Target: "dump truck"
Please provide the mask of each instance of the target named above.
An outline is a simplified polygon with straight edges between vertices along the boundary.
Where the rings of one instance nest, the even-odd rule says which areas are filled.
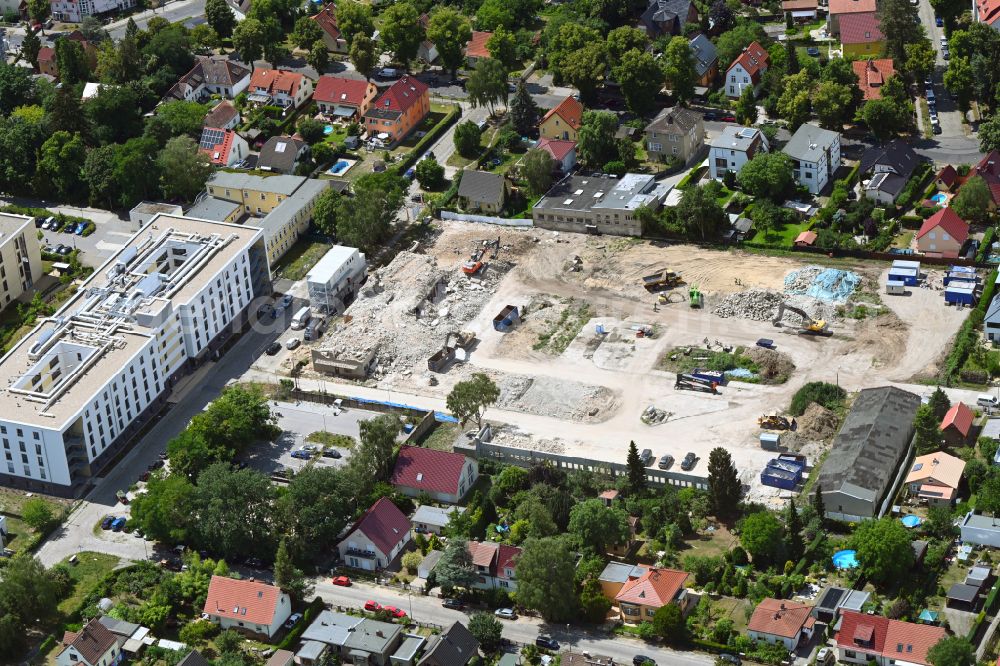
[[[493,318],[493,328],[497,331],[503,333],[513,328],[520,320],[518,307],[513,305],[506,305],[498,315]]]
[[[491,260],[495,260],[499,253],[501,239],[499,235],[494,241],[483,240],[478,248],[474,251],[469,260],[463,263],[462,268],[463,273],[469,276],[477,275],[488,264],[483,260],[487,252],[492,249]]]
[[[758,418],[758,425],[762,428],[772,430],[794,430],[796,426],[795,419],[783,416],[773,411],[772,413],[763,415]]]
[[[714,394],[718,394],[718,384],[717,382],[697,377],[691,374],[683,373],[678,373],[676,377],[675,386],[675,390],[688,390],[705,392]]]
[[[689,290],[689,303],[691,308],[701,308],[703,305],[703,295],[700,291],[697,286],[692,286]]]
[[[643,286],[650,291],[655,291],[672,288],[682,283],[680,276],[676,272],[666,269],[656,273],[642,277]]]
[[[446,368],[450,363],[458,357],[457,349],[467,350],[470,345],[475,341],[476,337],[474,333],[465,331],[467,332],[451,332],[447,334],[443,347],[428,359],[427,363],[429,371],[440,372]],[[464,354],[463,354],[460,360],[464,360]]]
[[[806,335],[815,335],[827,337],[831,336],[832,332],[824,320],[816,320],[811,317],[802,309],[789,305],[785,302],[781,302],[775,317],[771,323],[778,328],[782,325],[782,320],[786,311],[789,311],[797,315],[801,318],[801,322],[798,333]]]

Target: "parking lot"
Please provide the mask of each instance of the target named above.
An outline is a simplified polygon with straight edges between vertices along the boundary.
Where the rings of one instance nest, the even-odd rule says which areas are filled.
[[[53,250],[61,244],[80,251],[79,260],[85,265],[95,267],[99,266],[120,249],[134,233],[132,224],[117,217],[111,213],[92,209],[62,208],[51,208],[53,212],[87,218],[95,223],[95,231],[88,236],[82,236],[66,231],[54,231],[39,229],[42,233],[41,246],[47,246]]]

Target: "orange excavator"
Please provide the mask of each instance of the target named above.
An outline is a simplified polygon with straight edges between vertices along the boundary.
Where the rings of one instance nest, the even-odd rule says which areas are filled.
[[[487,266],[487,262],[484,259],[488,251],[492,249],[489,259],[494,261],[497,257],[500,250],[500,236],[494,241],[489,241],[485,240],[481,241],[481,245],[474,251],[469,260],[465,261],[462,265],[462,271],[468,276],[473,276],[477,274]]]

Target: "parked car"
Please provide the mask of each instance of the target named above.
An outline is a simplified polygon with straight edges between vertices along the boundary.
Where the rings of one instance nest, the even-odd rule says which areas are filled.
[[[383,606],[381,610],[387,613],[394,618],[400,619],[406,617],[406,612],[394,606]]]
[[[817,652],[816,662],[817,666],[827,666],[834,661],[833,657],[835,656],[833,651],[828,647],[823,647]]]
[[[285,343],[285,347],[289,350],[293,350],[297,348],[301,344],[301,340],[297,337],[293,337],[288,339]]]
[[[710,111],[703,114],[703,119],[709,121],[713,121],[718,118],[718,114],[714,112]]]
[[[541,635],[537,637],[535,642],[536,646],[555,651],[559,650],[559,644],[553,637],[546,635]]]
[[[741,659],[736,655],[729,653],[721,653],[718,658],[721,661],[737,666],[741,666]]]
[[[415,170],[412,166],[405,171],[404,177],[408,180],[413,180],[415,176]]]
[[[65,256],[69,254],[73,251],[73,247],[66,245],[60,245],[57,249],[57,253],[61,255]]]
[[[697,459],[696,455],[692,452],[688,452],[685,457],[682,461],[681,465],[681,469],[685,471],[690,471],[695,467]]]
[[[109,530],[111,527],[115,519],[113,516],[106,516],[101,523],[101,528],[104,530]]]
[[[127,521],[125,517],[118,517],[113,520],[110,527],[112,531],[116,532],[120,532],[124,528]]]
[[[937,27],[943,27],[944,23],[943,24],[943,20],[940,16],[936,16],[938,17],[935,17],[935,23]]]
[[[655,666],[656,662],[651,658],[645,655],[640,654],[633,656],[633,666],[641,666],[644,664],[652,664]]]
[[[282,298],[280,302],[281,306],[285,308],[289,307],[293,301],[293,296],[289,294],[285,294]]]
[[[494,615],[499,618],[513,620],[517,618],[515,611],[511,608],[500,608],[495,611]]]
[[[36,217],[35,219],[34,217],[34,223],[36,228],[42,228],[43,225],[45,221],[44,219],[40,217]]]
[[[808,47],[807,50],[807,54],[811,57],[819,57],[820,55],[820,50],[816,47]]]
[[[300,449],[294,451],[290,454],[292,458],[307,460],[311,459],[312,455],[310,452]]]
[[[447,598],[442,601],[442,606],[446,608],[457,610],[463,609],[465,605],[461,600],[449,598]]]
[[[367,600],[364,605],[364,610],[373,612],[376,611],[381,610],[382,606],[377,602],[373,600]]]
[[[721,121],[724,122],[735,123],[737,118],[733,115],[729,114],[722,116]]]
[[[324,449],[321,456],[334,459],[340,459],[342,456],[338,449],[333,448],[328,449]]]
[[[275,341],[270,344],[266,349],[266,354],[272,356],[276,355],[280,351],[282,347],[280,342]]]
[[[659,469],[667,470],[672,466],[674,462],[674,456],[667,454],[662,456],[658,464]]]
[[[641,451],[640,455],[640,459],[643,465],[644,466],[648,466],[652,462],[653,456],[651,449],[646,448]]]
[[[333,585],[338,586],[348,587],[352,585],[351,579],[347,576],[342,575],[335,577],[331,581]]]
[[[90,224],[86,222],[80,222],[77,226],[74,232],[77,236],[78,235],[82,236]]]
[[[293,613],[286,621],[283,626],[287,629],[292,629],[302,618],[302,614],[298,613]]]

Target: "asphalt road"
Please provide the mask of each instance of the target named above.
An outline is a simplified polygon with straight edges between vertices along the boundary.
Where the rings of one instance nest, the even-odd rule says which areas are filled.
[[[199,18],[204,15],[205,0],[178,0],[166,3],[163,7],[139,13],[132,16],[139,28],[144,29],[152,17],[157,16],[164,18],[173,23]],[[127,18],[107,24],[106,28],[113,39],[118,40],[124,36],[128,20]]]
[[[538,618],[522,616],[513,621],[503,620],[503,637],[521,643],[532,643],[541,634],[548,634],[555,638],[563,650],[584,651],[597,655],[609,656],[621,664],[630,664],[636,654],[648,655],[660,665],[683,666],[705,666],[714,662],[710,655],[693,652],[679,652],[655,646],[636,639],[609,635],[603,632],[564,625],[551,625]],[[410,595],[395,588],[386,588],[358,582],[347,588],[332,585],[328,577],[316,581],[315,595],[336,606],[361,608],[367,600],[372,599],[384,605],[394,605],[405,611],[416,621],[447,626],[456,621],[468,622],[468,612],[443,608],[440,598],[423,596],[417,593]]]

